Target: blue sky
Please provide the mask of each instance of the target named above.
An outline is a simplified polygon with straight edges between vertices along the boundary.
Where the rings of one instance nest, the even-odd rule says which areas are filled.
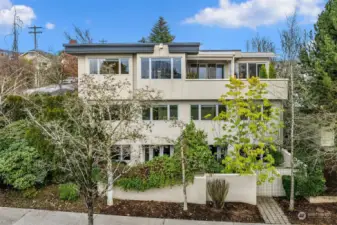
[[[11,37],[5,38],[10,30],[10,18],[13,7],[16,6],[18,13],[23,19],[26,25],[33,24],[44,27],[43,34],[39,36],[39,49],[55,52],[62,49],[62,44],[66,42],[63,31],[72,31],[73,23],[82,28],[89,28],[95,41],[103,38],[111,42],[136,42],[143,36],[147,36],[159,16],[163,16],[169,23],[172,34],[176,35],[175,42],[202,42],[202,49],[240,49],[245,50],[245,42],[257,33],[267,36],[279,46],[279,31],[284,27],[286,16],[291,14],[297,6],[300,21],[303,29],[312,29],[312,25],[315,21],[318,14],[322,9],[326,0],[206,0],[125,0],[121,1],[113,0],[100,0],[94,1],[90,0],[0,0],[0,48],[9,49],[11,45]],[[28,34],[28,30],[25,26],[20,33],[19,51],[26,51],[33,48],[33,36]],[[49,29],[45,28],[47,23],[49,23]]]

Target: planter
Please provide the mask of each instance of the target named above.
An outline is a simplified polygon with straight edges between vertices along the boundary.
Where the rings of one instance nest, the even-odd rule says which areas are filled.
[[[309,202],[313,204],[326,203],[337,203],[337,196],[318,196],[314,197],[306,197],[306,198]]]

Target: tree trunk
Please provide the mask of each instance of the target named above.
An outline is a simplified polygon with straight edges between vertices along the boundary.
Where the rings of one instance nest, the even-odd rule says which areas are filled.
[[[113,204],[113,170],[112,166],[111,153],[109,148],[109,150],[107,164],[108,169],[107,173],[108,177],[107,194],[107,204],[108,206],[112,206]]]
[[[185,173],[186,174],[185,168],[185,164],[184,147],[184,141],[182,137],[181,146],[181,154],[182,170],[182,179],[183,189],[184,201],[183,210],[186,211],[188,210],[187,201],[186,181]]]
[[[291,114],[291,131],[290,138],[291,162],[291,182],[290,199],[289,210],[292,211],[294,210],[294,195],[295,195],[294,191],[295,187],[294,170],[294,113],[294,103],[294,87],[293,72],[293,68],[291,63],[290,68],[290,94]]]
[[[87,195],[89,196],[86,197],[86,201],[88,212],[87,210],[88,220],[88,225],[93,225],[94,223],[94,203],[93,194],[92,190],[89,190]]]

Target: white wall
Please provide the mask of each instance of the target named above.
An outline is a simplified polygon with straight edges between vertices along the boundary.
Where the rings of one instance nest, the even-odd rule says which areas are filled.
[[[291,174],[291,170],[288,168],[276,168],[280,175],[279,177],[275,177],[274,181],[271,183],[267,181],[266,182],[262,184],[257,186],[257,196],[267,196],[271,197],[272,196],[277,197],[286,196],[283,186],[282,181],[282,176],[285,175],[289,175]],[[271,176],[271,174],[268,175]]]
[[[224,179],[228,182],[230,186],[228,195],[225,202],[239,202],[251,204],[256,206],[256,175],[241,176],[237,174],[214,174],[210,175],[195,176],[193,183],[188,185],[187,190],[187,198],[189,203],[203,204],[211,200],[207,193],[207,180],[218,179]],[[183,202],[183,189],[181,185],[177,186],[163,188],[159,189],[151,189],[144,192],[128,191],[124,191],[119,188],[114,188],[114,198],[121,199],[151,201],[176,202],[179,203]]]

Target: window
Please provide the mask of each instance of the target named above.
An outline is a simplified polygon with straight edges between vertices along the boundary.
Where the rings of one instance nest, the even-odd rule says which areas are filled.
[[[98,63],[97,59],[91,59],[89,60],[90,74],[98,74]]]
[[[198,78],[201,79],[206,79],[207,77],[207,64],[200,64],[198,70]]]
[[[199,120],[199,105],[191,105],[191,119],[194,120]]]
[[[181,79],[181,59],[179,58],[173,58],[173,78],[176,79]]]
[[[247,77],[247,64],[245,63],[240,63],[239,66],[239,79],[246,79]]]
[[[239,63],[238,65],[239,79],[246,79],[250,77],[259,76],[260,76],[261,66],[266,64],[256,63]],[[248,71],[247,69],[248,67]]]
[[[191,119],[194,120],[211,120],[216,116],[217,116],[222,112],[226,112],[226,106],[224,105],[191,105]],[[208,115],[211,115],[206,118],[204,118]]]
[[[212,120],[216,115],[216,105],[201,105],[201,119],[204,120]]]
[[[150,69],[149,71],[150,66],[150,62],[149,58],[142,58],[141,61],[141,78],[144,79],[149,79],[149,77]]]
[[[150,79],[148,78],[155,79],[181,79],[181,58],[141,58],[141,78],[144,79]]]
[[[165,155],[170,156],[172,156],[174,152],[174,147],[173,145],[155,146],[145,145],[143,146],[144,156],[144,160],[147,161],[151,160],[155,157],[160,157]]]
[[[257,65],[255,63],[252,63],[248,64],[249,71],[248,76],[251,77],[256,77],[258,75],[257,70]]]
[[[108,106],[103,109],[104,111],[104,119],[107,120],[118,120],[120,119],[119,115],[120,117],[120,108],[119,110],[118,106]]]
[[[227,151],[227,147],[223,147],[211,145],[210,144],[209,148],[212,153],[212,154],[216,160],[221,160],[225,158]]]
[[[151,59],[151,64],[152,64],[151,68],[152,72],[152,79],[171,79],[171,59],[169,58],[162,58],[158,59]]]
[[[216,72],[216,79],[221,79],[225,78],[224,69],[224,65],[218,64],[217,63]]]
[[[120,59],[121,65],[121,74],[129,74],[129,59],[127,58],[122,58],[124,59]]]
[[[116,145],[112,147],[111,152],[111,156],[113,160],[118,161],[127,161],[131,160],[131,146],[129,145]]]
[[[202,63],[204,64],[190,64],[188,70],[187,79],[224,79],[225,75],[224,74],[224,64],[215,64],[217,63],[208,64]]]
[[[143,108],[142,113],[142,119],[145,120],[151,120],[151,109],[149,108]]]
[[[99,60],[99,73],[102,74],[119,74],[119,60],[117,59],[106,59],[104,60]]]
[[[129,74],[129,58],[123,58],[119,59],[115,58],[117,59],[89,59],[89,70],[90,74],[96,75],[101,74]]]
[[[153,109],[153,120],[167,120],[168,118],[168,114],[167,107],[168,109],[167,105],[163,106],[154,106]]]
[[[263,106],[263,114],[264,116],[269,118],[270,116],[271,118],[272,110],[272,106]]]
[[[169,106],[170,108],[170,120],[177,120],[178,118],[178,106],[176,105],[171,105]]]
[[[151,108],[143,109],[142,115],[142,119],[145,120],[174,120],[178,119],[178,105],[156,105],[158,106],[154,106]]]

